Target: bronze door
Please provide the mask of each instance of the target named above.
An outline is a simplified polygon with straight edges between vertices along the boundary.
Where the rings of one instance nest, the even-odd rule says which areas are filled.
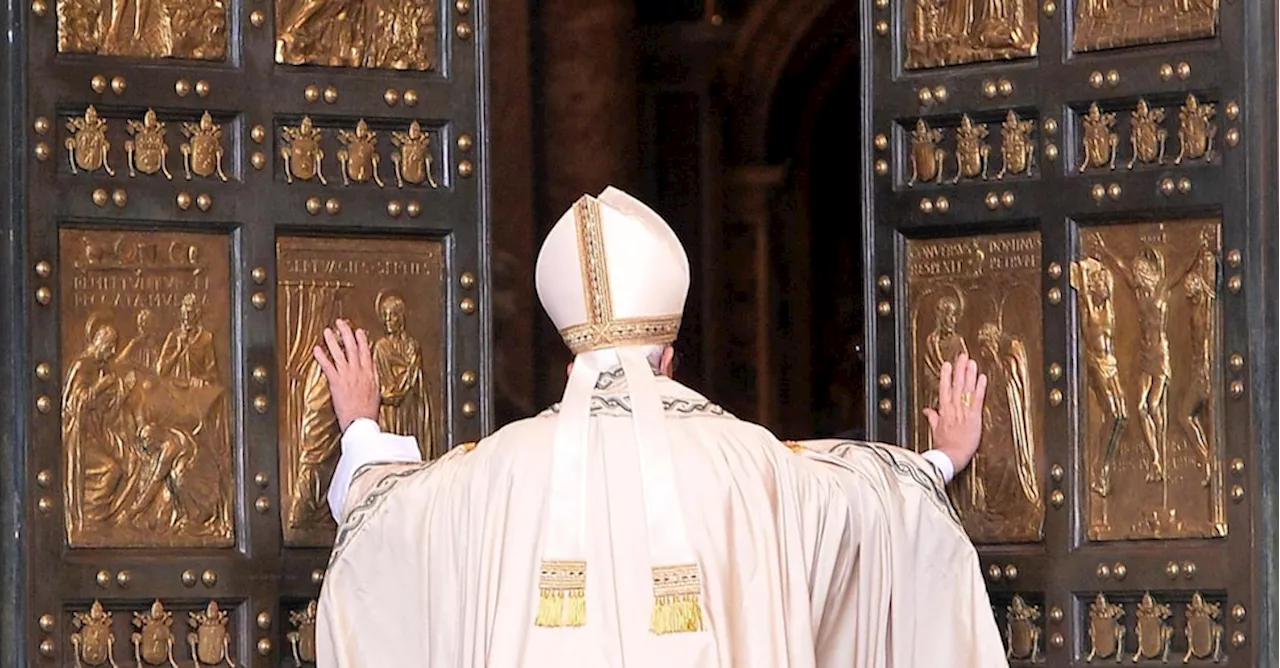
[[[313,665],[315,607],[335,529],[325,498],[340,442],[325,382],[310,354],[324,326],[341,316],[368,330],[384,388],[378,420],[386,429],[417,436],[427,457],[481,434],[487,422],[487,295],[483,4],[472,0],[423,0],[397,4],[327,0],[184,0],[180,2],[34,0],[10,24],[26,31],[8,72],[26,91],[15,107],[14,160],[19,187],[11,199],[14,261],[5,294],[17,299],[5,355],[18,363],[13,375],[17,484],[21,501],[23,577],[15,602],[21,618],[18,666]]]
[[[1254,3],[1207,0],[908,0],[875,2],[863,18],[870,45],[868,171],[875,214],[871,314],[878,343],[878,428],[921,450],[931,446],[921,408],[935,401],[938,367],[962,351],[972,355],[989,377],[982,446],[973,464],[951,484],[951,497],[979,551],[1010,658],[1016,665],[1173,662],[1254,666],[1258,573],[1254,558],[1257,441],[1248,376],[1252,289],[1244,277],[1261,259],[1257,241],[1263,224],[1259,175],[1275,157],[1251,146],[1249,136],[1273,137],[1274,112],[1261,104],[1266,85],[1245,86],[1246,62],[1274,32]]]

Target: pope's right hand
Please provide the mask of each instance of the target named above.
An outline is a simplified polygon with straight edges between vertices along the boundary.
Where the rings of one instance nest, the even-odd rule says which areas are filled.
[[[977,364],[962,352],[953,364],[949,362],[942,365],[938,389],[938,405],[936,409],[927,407],[924,411],[930,426],[934,448],[946,455],[951,461],[957,474],[969,464],[978,449],[982,431],[983,404],[987,385],[986,374],[979,374]]]
[[[322,332],[327,351],[319,345],[314,348],[313,353],[328,382],[333,405],[340,428],[344,433],[352,422],[363,417],[376,420],[380,401],[379,383],[367,335],[364,330],[353,331],[348,322],[339,319],[336,323],[337,335],[331,327]]]

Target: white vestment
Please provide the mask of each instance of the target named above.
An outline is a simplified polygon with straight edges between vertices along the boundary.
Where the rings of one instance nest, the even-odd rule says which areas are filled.
[[[654,594],[639,456],[626,380],[619,369],[601,374],[592,397],[587,442],[585,505],[586,624],[549,628],[534,625],[558,409],[510,425],[475,444],[459,446],[432,463],[404,462],[417,456],[404,438],[380,433],[365,424],[348,432],[331,499],[341,524],[320,599],[317,633],[319,668],[703,668],[1003,668],[1008,666],[975,553],[946,496],[939,471],[920,456],[898,447],[836,440],[783,444],[761,426],[738,420],[696,393],[669,379],[658,378],[687,535],[700,568],[704,630],[658,635],[649,630]],[[372,462],[352,471],[352,462]]]

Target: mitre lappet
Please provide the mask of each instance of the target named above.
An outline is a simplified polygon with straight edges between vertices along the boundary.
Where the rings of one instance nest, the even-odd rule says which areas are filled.
[[[584,626],[588,607],[586,547],[586,469],[592,396],[601,373],[621,366],[626,379],[640,463],[652,572],[654,602],[650,629],[656,634],[702,630],[701,572],[688,539],[679,500],[660,391],[644,347],[674,342],[689,288],[689,262],[680,241],[664,220],[643,203],[611,186],[596,197],[584,195],[557,222],[542,245],[535,270],[539,300],[576,357],[560,406],[554,441],[549,513],[544,530],[536,625],[545,627]]]

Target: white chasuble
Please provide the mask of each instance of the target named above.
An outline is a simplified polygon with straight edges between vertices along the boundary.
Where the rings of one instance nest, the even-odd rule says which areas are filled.
[[[591,398],[584,476],[585,617],[578,626],[536,626],[558,409],[509,425],[478,443],[458,447],[432,463],[370,464],[357,473],[342,504],[340,528],[321,596],[317,637],[320,668],[812,668],[1004,668],[1007,664],[973,547],[953,514],[936,469],[916,454],[891,446],[835,441],[783,444],[763,428],[734,418],[698,394],[668,379],[657,378],[673,461],[677,499],[700,573],[701,629],[657,634],[650,629],[655,596],[640,458],[624,374],[616,368],[601,375]],[[371,432],[359,447],[373,449],[393,435]]]

